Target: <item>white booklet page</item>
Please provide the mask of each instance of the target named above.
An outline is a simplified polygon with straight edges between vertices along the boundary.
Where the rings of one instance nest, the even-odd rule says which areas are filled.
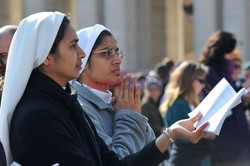
[[[221,128],[223,123],[226,118],[227,117],[231,115],[231,109],[240,103],[241,103],[241,97],[248,92],[247,91],[244,87],[237,94],[235,91],[225,78],[223,78],[210,92],[206,97],[192,112],[188,114],[191,118],[199,112],[201,112],[202,116],[202,117],[195,125],[196,129],[198,127],[206,121],[210,123],[209,124],[204,130],[204,131],[218,135],[219,135]]]

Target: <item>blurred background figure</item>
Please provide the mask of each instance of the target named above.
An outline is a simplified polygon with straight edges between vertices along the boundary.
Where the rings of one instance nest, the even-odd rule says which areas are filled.
[[[245,68],[245,72],[244,77],[245,75],[245,80],[243,84],[243,85],[246,89],[247,87],[249,91],[250,89],[249,90],[250,86],[250,63],[248,64],[247,64]]]
[[[201,56],[200,62],[208,66],[209,70],[206,79],[206,85],[202,93],[202,98],[204,98],[217,83],[224,77],[232,86],[236,91],[237,89],[234,79],[237,77],[238,73],[234,66],[233,56],[237,41],[235,37],[232,33],[220,31],[213,34],[209,39],[207,43]],[[213,141],[221,159],[223,163],[228,166],[235,165],[249,165],[248,159],[250,154],[249,152],[250,148],[250,135],[245,114],[243,105],[240,104],[233,109],[232,110],[232,114],[225,121],[223,125],[219,136]]]
[[[184,62],[178,66],[172,74],[166,90],[166,98],[165,102],[161,106],[161,111],[164,116],[165,123],[169,126],[179,120],[189,118],[188,114],[200,103],[198,95],[205,86],[205,81],[206,71],[205,67],[191,62]],[[212,144],[207,139],[212,139],[216,136],[209,134],[205,138],[201,139],[197,144],[193,144],[187,141],[181,140],[176,140],[171,149],[169,162],[170,166],[199,166],[203,164],[208,165],[212,165],[211,156],[213,149]]]
[[[232,54],[232,56],[234,67],[234,71],[232,75],[232,78],[235,83],[236,89],[237,90],[239,90],[244,87],[245,88],[249,90],[248,88],[250,87],[250,68],[249,66],[249,71],[247,71],[247,67],[246,66],[245,74],[242,74],[242,60],[240,56],[240,51],[239,49],[235,49]],[[249,112],[250,108],[250,92],[248,93],[242,97],[242,101],[245,111],[245,113],[247,117],[246,116],[249,125],[250,123],[250,116]]]
[[[167,57],[165,57],[161,62],[156,65],[155,69],[158,76],[162,79],[163,85],[162,87],[165,88],[168,83],[171,72],[173,71],[174,63],[172,60]]]
[[[166,56],[163,60],[155,65],[154,71],[150,72],[153,73],[155,73],[155,76],[159,77],[160,80],[161,78],[162,84],[161,93],[160,98],[158,102],[160,103],[158,103],[159,105],[163,102],[164,98],[165,100],[164,91],[169,81],[170,75],[174,69],[174,61],[170,59],[167,57]]]
[[[12,38],[17,28],[16,26],[12,25],[7,25],[0,28],[0,102],[1,104],[1,99],[2,93],[4,82],[4,78],[6,66],[8,53]]]
[[[234,69],[234,70],[231,76],[232,76],[232,78],[235,83],[237,89],[240,89],[242,86],[242,79],[240,79],[242,66],[242,60],[240,55],[240,51],[239,49],[235,49],[232,53],[232,58]]]
[[[135,74],[138,84],[140,84],[141,92],[140,90],[140,95],[141,101],[143,99],[144,95],[144,93],[146,86],[145,87],[146,81],[146,74],[142,72],[138,72]]]
[[[242,86],[248,90],[248,92],[244,97],[243,99],[244,105],[247,111],[246,112],[247,119],[249,128],[250,130],[250,63],[246,64],[246,65],[244,69],[244,77],[243,81],[244,79]]]
[[[162,118],[159,109],[159,101],[162,89],[162,84],[161,80],[157,77],[148,77],[146,81],[146,84],[145,95],[142,102],[142,114],[148,118],[148,122],[152,128],[156,136],[156,137],[160,136],[163,131],[164,127],[163,119]]]

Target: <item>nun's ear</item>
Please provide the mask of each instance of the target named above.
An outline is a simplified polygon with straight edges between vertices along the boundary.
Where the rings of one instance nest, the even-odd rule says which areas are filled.
[[[53,58],[53,55],[49,54],[46,58],[44,62],[42,63],[46,66],[50,65]]]

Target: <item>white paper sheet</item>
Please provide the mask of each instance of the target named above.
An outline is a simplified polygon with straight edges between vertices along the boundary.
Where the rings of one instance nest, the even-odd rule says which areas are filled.
[[[210,123],[209,124],[204,130],[204,131],[218,135],[219,135],[222,126],[226,118],[227,117],[231,115],[231,109],[240,103],[241,103],[241,97],[248,92],[245,90],[247,89],[243,88],[237,93],[235,91],[225,78],[223,78],[211,91],[206,97],[192,112],[188,114],[191,118],[199,112],[201,112],[202,116],[202,117],[195,125],[196,129],[198,127],[206,121]]]

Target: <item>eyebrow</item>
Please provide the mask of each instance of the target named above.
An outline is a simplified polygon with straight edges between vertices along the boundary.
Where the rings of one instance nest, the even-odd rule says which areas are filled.
[[[102,48],[101,50],[113,49],[112,50],[114,49],[112,48],[107,46],[107,47]],[[119,50],[119,47],[117,47],[113,50],[117,50],[115,51]]]
[[[79,39],[77,38],[75,39],[73,39],[70,43],[70,44],[74,43],[78,43]]]

